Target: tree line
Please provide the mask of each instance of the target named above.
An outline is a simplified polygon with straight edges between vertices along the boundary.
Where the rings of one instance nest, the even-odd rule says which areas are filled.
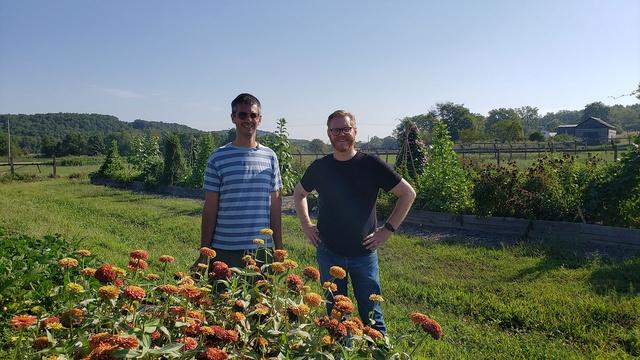
[[[538,108],[530,106],[492,109],[486,116],[472,111],[463,104],[445,102],[436,104],[426,113],[403,118],[392,136],[382,138],[374,136],[366,141],[360,140],[357,147],[366,150],[399,150],[397,129],[402,128],[402,123],[409,121],[416,124],[424,141],[429,142],[434,119],[445,123],[453,141],[467,143],[485,141],[497,141],[506,142],[526,140],[539,141],[543,139],[543,131],[554,131],[559,125],[576,124],[592,116],[606,121],[617,128],[618,132],[627,131],[640,131],[640,104],[607,106],[601,102],[590,103],[580,110],[562,110],[541,115]],[[178,124],[142,120],[138,119],[130,123],[121,121],[116,116],[96,114],[59,113],[25,115],[4,114],[0,116],[2,127],[0,134],[0,156],[5,156],[8,150],[6,124],[11,121],[11,151],[14,155],[39,153],[45,156],[86,155],[105,155],[111,143],[115,140],[121,153],[126,155],[130,152],[133,136],[149,134],[163,138],[170,133],[177,134],[186,152],[193,147],[193,143],[206,132]],[[312,140],[290,139],[292,153],[328,153],[331,146],[317,137]],[[222,144],[233,140],[235,136],[234,129],[211,132],[215,142]],[[273,135],[267,132],[259,131],[259,137]]]

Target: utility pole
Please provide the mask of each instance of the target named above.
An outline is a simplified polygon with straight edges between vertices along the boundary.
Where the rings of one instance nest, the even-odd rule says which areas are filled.
[[[7,145],[8,157],[8,161],[10,168],[10,173],[13,177],[14,173],[14,168],[11,153],[11,145],[10,126],[10,120],[8,115],[7,117],[7,124],[8,140]]]

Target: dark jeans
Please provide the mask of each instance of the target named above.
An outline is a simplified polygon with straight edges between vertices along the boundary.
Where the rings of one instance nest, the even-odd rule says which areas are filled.
[[[386,327],[384,322],[380,304],[369,300],[370,294],[381,294],[377,250],[366,256],[347,257],[336,254],[331,251],[321,243],[316,250],[316,255],[320,270],[321,278],[322,282],[329,281],[333,278],[329,273],[330,266],[340,266],[348,273],[344,280],[336,279],[337,290],[336,294],[347,295],[347,282],[350,277],[357,304],[359,315],[361,319],[365,324],[370,324],[369,315],[373,310],[373,318],[376,322],[372,326],[386,335]],[[333,306],[333,303],[327,303],[327,310],[329,314]],[[332,300],[329,294],[328,300]]]

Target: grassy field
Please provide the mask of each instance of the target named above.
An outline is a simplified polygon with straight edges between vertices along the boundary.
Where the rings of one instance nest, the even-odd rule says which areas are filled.
[[[527,359],[554,358],[631,358],[640,356],[640,257],[623,260],[607,260],[597,256],[583,257],[575,247],[545,247],[528,244],[490,248],[466,243],[457,237],[442,239],[395,235],[380,252],[383,288],[386,301],[383,306],[390,332],[401,348],[410,351],[415,340],[425,335],[416,331],[407,316],[411,311],[419,311],[430,315],[442,324],[445,334],[442,341],[428,341],[414,354],[414,358]],[[59,233],[80,246],[89,248],[102,259],[125,267],[130,249],[147,248],[153,260],[163,253],[175,256],[174,270],[183,270],[195,259],[199,245],[200,201],[139,194],[91,185],[84,180],[52,179],[32,182],[12,182],[0,184],[0,225],[8,230],[35,236]],[[284,221],[286,247],[301,266],[315,263],[312,248],[304,239],[295,217],[285,216]],[[151,267],[158,266],[158,262],[152,262]]]

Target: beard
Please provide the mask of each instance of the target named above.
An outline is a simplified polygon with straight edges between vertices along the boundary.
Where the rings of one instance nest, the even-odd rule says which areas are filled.
[[[345,152],[349,151],[354,147],[355,139],[354,137],[350,136],[342,136],[338,138],[330,138],[330,141],[332,146],[336,151],[341,152]]]

